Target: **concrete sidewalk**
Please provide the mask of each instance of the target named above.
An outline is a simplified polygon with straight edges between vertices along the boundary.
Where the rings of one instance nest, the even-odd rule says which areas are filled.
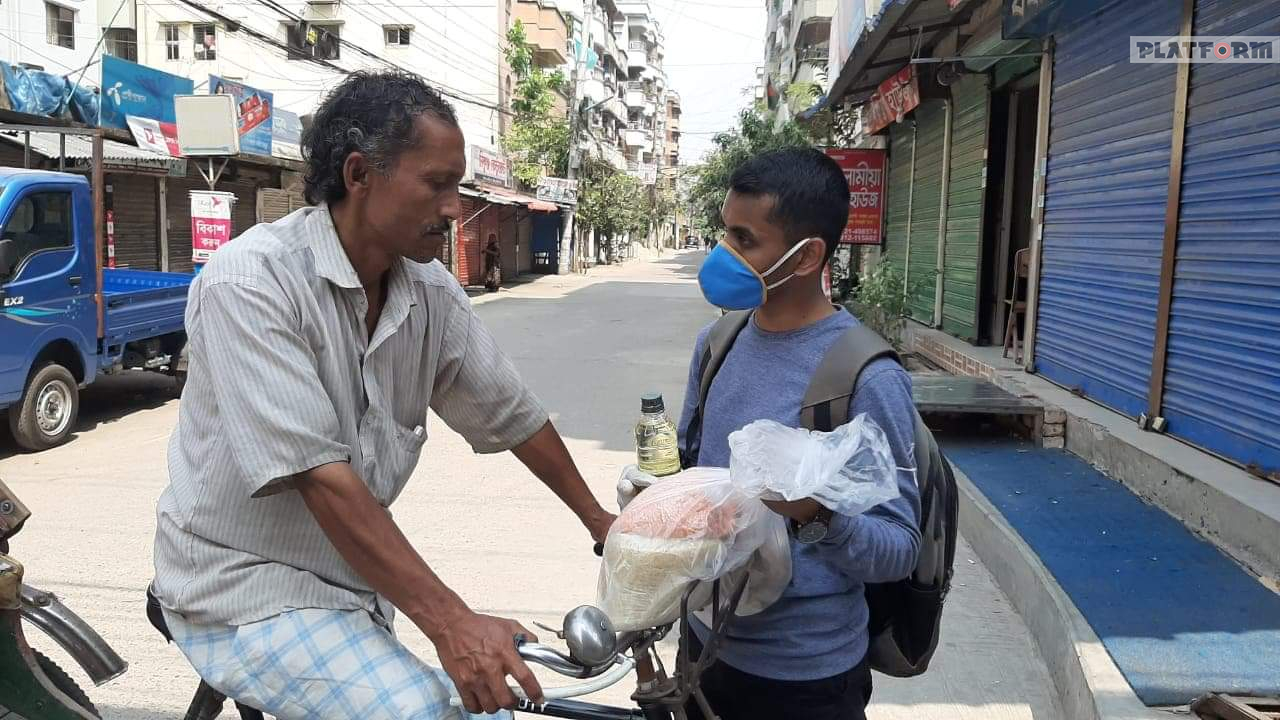
[[[12,547],[31,583],[56,592],[102,634],[131,665],[128,674],[102,688],[94,688],[77,668],[69,668],[108,719],[180,718],[198,681],[183,658],[150,628],[144,616],[143,591],[150,578],[155,501],[166,484],[165,451],[179,408],[165,378],[129,375],[100,382],[84,391],[86,412],[77,436],[65,446],[39,454],[18,455],[10,440],[0,440],[0,474],[35,513]],[[632,428],[643,391],[663,391],[670,409],[680,405],[695,333],[717,314],[700,299],[695,278],[701,251],[595,269],[586,275],[550,276],[477,300],[477,310],[547,407],[597,496],[612,502],[617,474],[633,457]],[[511,455],[475,456],[461,438],[433,417],[430,438],[417,472],[392,510],[405,533],[441,577],[478,611],[556,625],[567,610],[594,599],[598,567],[587,537],[569,513]],[[877,676],[872,720],[1058,720],[1062,717],[1048,672],[1023,622],[966,543],[958,550],[956,585],[948,600],[942,643],[933,668],[921,678],[899,681]],[[429,642],[407,622],[397,623],[401,638],[427,658],[433,656]],[[631,690],[618,686],[592,699],[622,704]],[[63,653],[32,629],[33,644],[67,664]],[[543,673],[546,684],[566,682]]]

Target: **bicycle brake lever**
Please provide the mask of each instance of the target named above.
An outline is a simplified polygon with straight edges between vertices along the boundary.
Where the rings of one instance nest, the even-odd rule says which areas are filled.
[[[563,630],[558,630],[540,622],[534,621],[533,624],[537,627],[553,634],[562,641],[565,637]]]

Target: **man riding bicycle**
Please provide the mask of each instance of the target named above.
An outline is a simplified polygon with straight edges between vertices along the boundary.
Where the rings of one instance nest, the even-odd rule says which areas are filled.
[[[472,311],[467,296],[435,257],[460,211],[459,185],[466,168],[463,137],[451,106],[418,77],[400,73],[354,73],[328,95],[305,134],[308,207],[275,223],[257,226],[219,251],[192,285],[188,310],[189,378],[168,455],[170,482],[158,505],[154,590],[174,639],[206,683],[231,698],[279,718],[458,718],[449,701],[453,684],[469,713],[490,713],[516,705],[508,675],[534,700],[542,696],[537,682],[517,653],[514,637],[534,635],[513,621],[476,614],[432,572],[386,511],[405,486],[425,444],[428,407],[483,454],[510,450],[574,512],[597,542],[603,540],[613,519],[592,496],[547,415]],[[433,640],[444,672],[429,667],[406,650],[391,632],[395,607]]]

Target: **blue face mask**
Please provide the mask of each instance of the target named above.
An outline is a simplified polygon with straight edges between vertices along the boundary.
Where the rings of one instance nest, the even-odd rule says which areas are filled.
[[[809,238],[794,246],[769,268],[762,273],[755,270],[745,258],[725,242],[718,243],[705,260],[698,274],[698,281],[705,298],[714,305],[729,310],[744,310],[758,308],[766,302],[768,291],[777,288],[794,277],[794,273],[771,284],[764,279],[778,270],[782,265],[810,242],[819,238]]]

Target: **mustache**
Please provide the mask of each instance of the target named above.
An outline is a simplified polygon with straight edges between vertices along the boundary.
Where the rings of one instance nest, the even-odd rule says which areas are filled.
[[[426,236],[448,233],[451,227],[449,223],[440,223],[431,225],[424,229],[423,235]]]

